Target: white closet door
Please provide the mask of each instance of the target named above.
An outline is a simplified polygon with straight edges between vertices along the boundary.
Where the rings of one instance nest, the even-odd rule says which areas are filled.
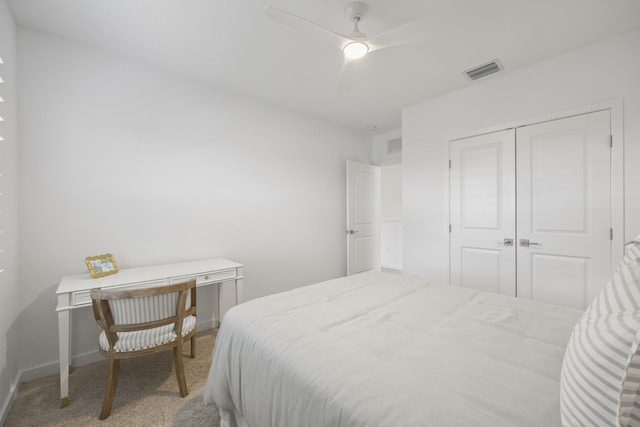
[[[584,309],[610,277],[611,242],[610,237],[610,115],[607,110],[518,128],[516,132],[517,168],[517,261],[517,295],[521,297]]]
[[[460,286],[514,296],[516,291],[515,283],[516,275],[515,246],[508,243],[509,239],[515,243],[515,133],[513,129],[450,142],[450,151],[451,166],[450,175],[450,191],[451,233],[450,237],[451,283]]]

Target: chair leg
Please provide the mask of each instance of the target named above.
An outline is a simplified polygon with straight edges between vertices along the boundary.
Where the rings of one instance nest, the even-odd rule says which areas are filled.
[[[105,393],[102,411],[100,416],[100,420],[103,420],[109,417],[111,411],[112,405],[114,399],[119,375],[119,370],[120,360],[109,357],[109,370],[106,390]]]
[[[191,358],[195,358],[196,350],[196,338],[195,333],[191,338]]]
[[[188,393],[184,371],[183,357],[182,352],[182,347],[181,343],[173,348],[174,370],[175,369],[181,396],[186,397]]]

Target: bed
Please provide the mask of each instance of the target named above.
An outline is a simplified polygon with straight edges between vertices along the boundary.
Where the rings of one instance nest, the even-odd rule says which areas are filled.
[[[296,289],[247,302],[228,311],[217,337],[205,393],[205,402],[215,402],[221,412],[221,426],[282,427],[329,426],[333,427],[378,426],[556,426],[561,425],[559,402],[561,365],[573,327],[582,315],[581,311],[447,285],[429,284],[420,279],[382,272],[367,272]]]

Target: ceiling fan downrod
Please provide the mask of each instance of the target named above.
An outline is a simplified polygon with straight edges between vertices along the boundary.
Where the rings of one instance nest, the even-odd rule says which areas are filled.
[[[364,17],[364,16],[368,10],[367,6],[364,2],[360,1],[353,1],[346,5],[344,12],[346,17],[351,21],[357,23],[360,19]]]
[[[368,9],[365,3],[360,1],[353,1],[348,4],[345,9],[345,16],[352,22],[354,26],[352,31],[349,35],[350,38],[355,39],[365,38],[367,36],[359,30],[359,23],[362,18],[366,13]]]

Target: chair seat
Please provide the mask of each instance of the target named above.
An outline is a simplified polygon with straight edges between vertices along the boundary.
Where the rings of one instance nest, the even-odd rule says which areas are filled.
[[[118,333],[118,339],[115,345],[114,351],[117,352],[141,350],[154,347],[171,342],[176,340],[176,335],[174,329],[174,324],[164,326],[145,330],[130,332],[124,332]],[[184,318],[182,328],[182,335],[183,337],[190,333],[196,326],[196,317],[191,315]],[[99,337],[99,345],[104,351],[109,351],[109,343],[105,332],[103,330]]]

